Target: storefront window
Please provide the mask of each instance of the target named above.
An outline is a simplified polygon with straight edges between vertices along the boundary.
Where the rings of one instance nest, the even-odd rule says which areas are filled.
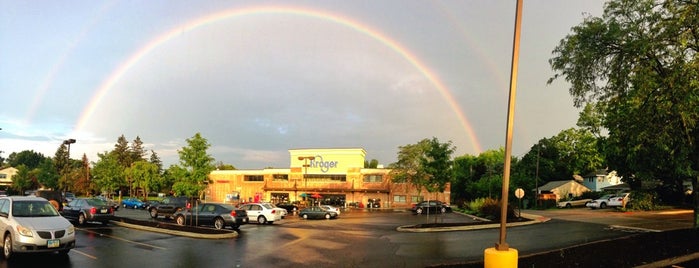
[[[245,175],[244,177],[244,181],[264,181],[264,176],[262,175]]]
[[[274,174],[273,176],[273,180],[276,181],[288,181],[289,179],[289,178],[288,174]]]
[[[406,196],[404,195],[394,195],[394,202],[405,203],[406,201]]]
[[[364,182],[382,182],[382,175],[378,175],[374,174],[375,175],[365,175],[364,178]]]

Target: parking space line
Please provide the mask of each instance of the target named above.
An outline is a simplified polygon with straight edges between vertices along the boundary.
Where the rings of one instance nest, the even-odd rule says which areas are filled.
[[[90,255],[84,252],[74,249],[72,251],[80,254],[89,258],[96,260],[99,259],[96,256]]]
[[[80,230],[86,232],[95,234],[122,241],[129,243],[140,245],[156,249],[159,249],[166,250],[167,248],[157,246],[149,244],[134,241],[114,236],[101,233],[92,231],[87,229],[79,228],[75,229]]]

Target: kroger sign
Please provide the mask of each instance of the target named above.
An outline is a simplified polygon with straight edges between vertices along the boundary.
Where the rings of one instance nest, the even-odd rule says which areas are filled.
[[[316,155],[314,160],[310,160],[309,166],[313,168],[320,168],[321,172],[326,173],[332,168],[337,168],[338,166],[338,161],[323,161],[323,157],[319,155]]]

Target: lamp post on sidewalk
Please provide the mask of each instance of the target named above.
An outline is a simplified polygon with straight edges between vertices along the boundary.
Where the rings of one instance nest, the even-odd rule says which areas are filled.
[[[63,145],[67,145],[68,159],[70,159],[70,145],[76,143],[76,140],[74,139],[68,139],[63,141]]]

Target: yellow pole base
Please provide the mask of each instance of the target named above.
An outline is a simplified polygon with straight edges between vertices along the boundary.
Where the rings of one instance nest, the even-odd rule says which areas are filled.
[[[484,268],[516,268],[518,264],[518,252],[516,249],[510,248],[507,250],[500,251],[495,248],[487,248],[484,252]]]

